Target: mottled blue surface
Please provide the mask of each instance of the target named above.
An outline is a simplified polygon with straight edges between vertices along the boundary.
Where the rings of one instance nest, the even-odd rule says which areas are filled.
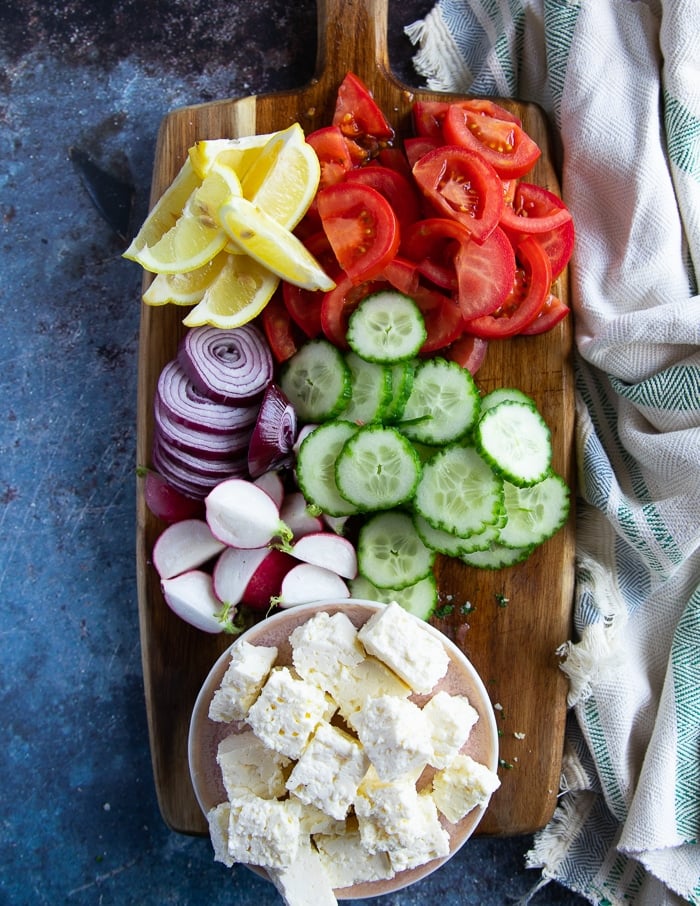
[[[39,30],[33,4],[16,3],[13,15],[27,11],[21,45],[11,45],[10,14],[2,11],[3,75],[0,84],[0,209],[2,213],[0,371],[2,422],[0,469],[1,694],[0,904],[139,904],[272,906],[281,902],[272,887],[242,867],[229,872],[213,860],[209,841],[170,832],[159,815],[152,779],[142,683],[135,577],[135,418],[140,269],[121,258],[123,246],[93,206],[67,155],[71,146],[83,148],[109,170],[135,184],[135,223],[145,215],[157,128],[168,109],[204,100],[295,86],[294,73],[305,78],[309,61],[298,54],[304,35],[290,27],[288,48],[270,50],[264,34],[256,33],[252,45],[234,41],[227,59],[196,60],[195,47],[179,44],[170,49],[177,61],[120,52],[105,31],[81,35],[81,17],[63,15],[64,4],[43,4],[47,17]],[[538,882],[539,873],[523,869],[531,838],[479,839],[472,840],[449,865],[411,889],[381,899],[386,906],[465,906],[516,903]],[[244,9],[264,18],[272,3],[213,4],[220,18],[241,16]],[[532,904],[571,904],[583,902],[552,884],[535,894]],[[399,28],[425,12],[431,3],[414,1],[391,13]],[[410,54],[394,24],[393,38],[408,77]],[[299,5],[308,22],[313,4]]]

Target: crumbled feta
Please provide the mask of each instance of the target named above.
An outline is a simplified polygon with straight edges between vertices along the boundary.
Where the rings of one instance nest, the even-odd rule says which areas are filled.
[[[241,639],[231,650],[230,662],[219,688],[214,694],[209,710],[209,718],[214,721],[225,722],[236,720],[243,720],[266,680],[277,658],[278,651],[276,647],[255,646]]]
[[[427,764],[433,750],[428,731],[428,724],[421,709],[410,700],[384,695],[368,701],[354,717],[354,724],[359,738],[377,774],[382,780],[389,781],[408,773],[414,774],[414,781]]]
[[[231,801],[228,834],[228,854],[235,861],[269,868],[286,868],[296,859],[300,843],[299,812],[285,800],[271,800],[253,796],[245,796]]]
[[[446,856],[449,852],[449,836],[440,823],[435,805],[429,796],[419,793],[414,782],[409,777],[387,783],[382,781],[370,771],[359,789],[355,802],[355,812],[357,816],[362,843],[366,850],[371,853],[384,852],[388,854],[393,870],[398,871],[418,866],[433,859]]]
[[[395,601],[378,610],[360,629],[357,635],[367,651],[384,662],[417,693],[429,693],[446,673],[449,665],[449,657],[440,639],[432,634],[415,618]]]
[[[478,713],[465,696],[451,695],[441,689],[423,706],[423,714],[428,723],[428,729],[433,751],[429,761],[431,765],[439,769],[447,767],[468,739],[472,728],[478,720]]]
[[[369,854],[363,845],[359,830],[354,829],[339,835],[318,835],[313,838],[322,864],[334,889],[349,888],[352,884],[388,879],[395,875],[388,855],[384,852]]]
[[[315,805],[334,818],[341,819],[345,817],[351,805],[359,785],[369,766],[369,761],[359,742],[346,732],[325,722],[319,726],[294,767],[287,781],[287,789],[293,792],[304,803]]]
[[[337,900],[333,891],[333,886],[319,854],[307,839],[300,844],[296,857],[291,864],[283,868],[267,868],[268,876],[281,895],[286,906],[337,906]]]
[[[286,769],[291,762],[288,758],[267,747],[251,730],[240,733],[233,733],[223,739],[219,744],[217,752],[217,762],[220,768],[224,787],[229,799],[234,799],[246,791],[257,796],[270,799],[284,795],[285,791]]]
[[[385,695],[389,695],[400,698],[408,698],[412,692],[411,688],[383,663],[372,656],[367,656],[353,668],[343,668],[339,675],[331,693],[339,707],[339,711],[344,720],[353,728],[355,714],[370,700]]]
[[[310,837],[316,834],[326,834],[335,835],[344,833],[346,826],[345,820],[333,818],[316,806],[299,800],[292,791],[289,795],[290,802],[296,803],[300,824],[300,831],[304,837]]]
[[[230,802],[226,801],[209,810],[207,814],[207,819],[211,841],[214,851],[214,859],[229,867],[233,867],[234,861],[229,852],[229,833],[230,811]]]
[[[500,785],[500,781],[496,773],[490,770],[487,766],[477,762],[468,755],[460,753],[448,767],[436,773],[433,779],[432,797],[439,811],[452,823],[458,822],[473,808],[487,803],[491,795]]]
[[[343,668],[354,668],[366,655],[358,640],[357,630],[346,614],[339,612],[331,615],[325,611],[321,611],[313,617],[295,629],[290,636],[292,651],[292,662],[298,674],[305,679],[318,685],[326,691],[330,691],[337,683],[338,675]]]
[[[276,667],[270,674],[258,697],[248,712],[247,721],[260,740],[274,750],[293,759],[299,757],[316,728],[322,721],[330,719],[335,710],[335,706],[324,692],[315,685],[293,675],[287,667]]]

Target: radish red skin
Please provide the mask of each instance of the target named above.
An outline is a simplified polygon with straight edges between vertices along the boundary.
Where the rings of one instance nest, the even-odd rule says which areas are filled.
[[[152,470],[147,470],[144,479],[144,500],[150,512],[158,518],[170,524],[192,517],[204,518],[204,506],[202,501],[186,495],[170,485],[163,476]]]
[[[293,557],[282,551],[273,548],[269,550],[267,555],[255,571],[244,591],[241,602],[256,611],[268,611],[273,604],[271,600],[280,594],[283,581],[285,577],[298,563]]]

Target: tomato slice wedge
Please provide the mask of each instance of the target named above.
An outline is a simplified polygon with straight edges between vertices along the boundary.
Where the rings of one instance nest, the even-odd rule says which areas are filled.
[[[521,330],[521,334],[529,336],[542,334],[550,330],[564,319],[569,314],[570,310],[568,306],[564,303],[555,294],[550,294],[533,321]]]
[[[299,348],[293,322],[279,292],[277,292],[270,300],[261,313],[260,318],[263,330],[271,349],[274,358],[279,364],[292,357]]]
[[[442,293],[437,290],[421,287],[412,295],[423,314],[427,332],[427,336],[420,350],[420,355],[424,356],[436,353],[443,350],[461,336],[464,330],[464,320],[458,303],[452,296]]]
[[[419,159],[412,169],[418,186],[430,202],[444,215],[455,219],[466,227],[475,241],[483,241],[495,228],[499,221],[504,207],[503,184],[495,170],[481,155],[462,147],[448,145],[430,151]]]
[[[458,287],[455,259],[457,252],[461,245],[468,245],[471,241],[471,234],[459,221],[445,217],[435,217],[416,221],[402,234],[401,253],[416,263],[416,267],[422,275],[441,288],[456,292]]]
[[[472,242],[460,246],[455,258],[458,287],[458,299],[463,317],[468,320],[491,314],[503,304],[513,288],[516,270],[516,263],[514,250],[507,236],[497,227],[482,244]]]
[[[422,156],[430,151],[435,150],[443,146],[442,140],[421,136],[417,136],[404,139],[404,150],[410,167],[412,168]]]
[[[412,119],[414,132],[416,136],[426,137],[437,140],[440,144],[444,144],[443,129],[444,121],[450,106],[448,101],[415,101],[412,107]]]
[[[468,334],[462,333],[444,352],[445,357],[450,360],[455,361],[474,375],[484,363],[488,348],[488,340]]]
[[[412,183],[396,170],[376,164],[371,164],[366,166],[351,170],[345,177],[346,183],[361,183],[377,190],[390,204],[398,220],[400,225],[409,225],[418,219],[420,215],[420,201],[417,193]]]
[[[317,194],[318,209],[322,224],[338,262],[352,282],[357,284],[379,275],[396,254],[400,239],[398,220],[389,202],[376,189],[358,182],[345,181],[327,187]]]
[[[559,275],[570,260],[574,248],[575,233],[572,215],[561,198],[543,187],[533,184],[520,182],[516,187],[512,204],[504,207],[500,224],[515,247],[525,235],[535,235],[550,259],[553,280]]]
[[[527,236],[521,241],[516,250],[516,267],[514,285],[512,290],[499,309],[492,313],[466,322],[464,331],[486,339],[496,339],[514,336],[519,333],[535,319],[550,294],[551,282],[551,267],[549,259],[540,244],[531,236]]]
[[[320,291],[306,289],[282,280],[282,297],[287,310],[292,320],[308,338],[316,337],[322,333],[321,310],[324,293]],[[336,283],[340,276],[341,270],[325,234],[322,230],[303,240],[306,247],[316,259],[325,271]]]
[[[388,121],[366,85],[355,73],[348,72],[339,86],[332,124],[338,126],[346,137],[355,141],[364,148],[380,147],[393,139],[395,131]]]
[[[443,130],[445,141],[481,153],[501,177],[519,177],[529,172],[541,154],[541,150],[537,144],[518,123],[517,118],[502,116],[507,112],[491,104],[492,112],[469,102],[451,104],[444,119]]]
[[[347,172],[353,167],[353,163],[349,148],[341,129],[337,126],[330,125],[311,132],[306,137],[306,141],[314,150],[319,160],[321,171],[319,189],[342,180]]]

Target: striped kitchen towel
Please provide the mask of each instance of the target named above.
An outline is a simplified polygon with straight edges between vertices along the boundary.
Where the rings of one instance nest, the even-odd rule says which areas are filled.
[[[598,905],[657,906],[700,902],[700,434],[700,148],[700,2],[692,0],[440,0],[426,17],[405,30],[416,46],[415,67],[430,89],[515,98],[539,103],[550,117],[560,148],[563,196],[574,216],[578,239],[570,270],[576,342],[578,491],[575,639],[561,641],[562,666],[570,679],[570,711],[559,808],[526,857],[528,866],[542,870],[534,890],[554,879]]]

